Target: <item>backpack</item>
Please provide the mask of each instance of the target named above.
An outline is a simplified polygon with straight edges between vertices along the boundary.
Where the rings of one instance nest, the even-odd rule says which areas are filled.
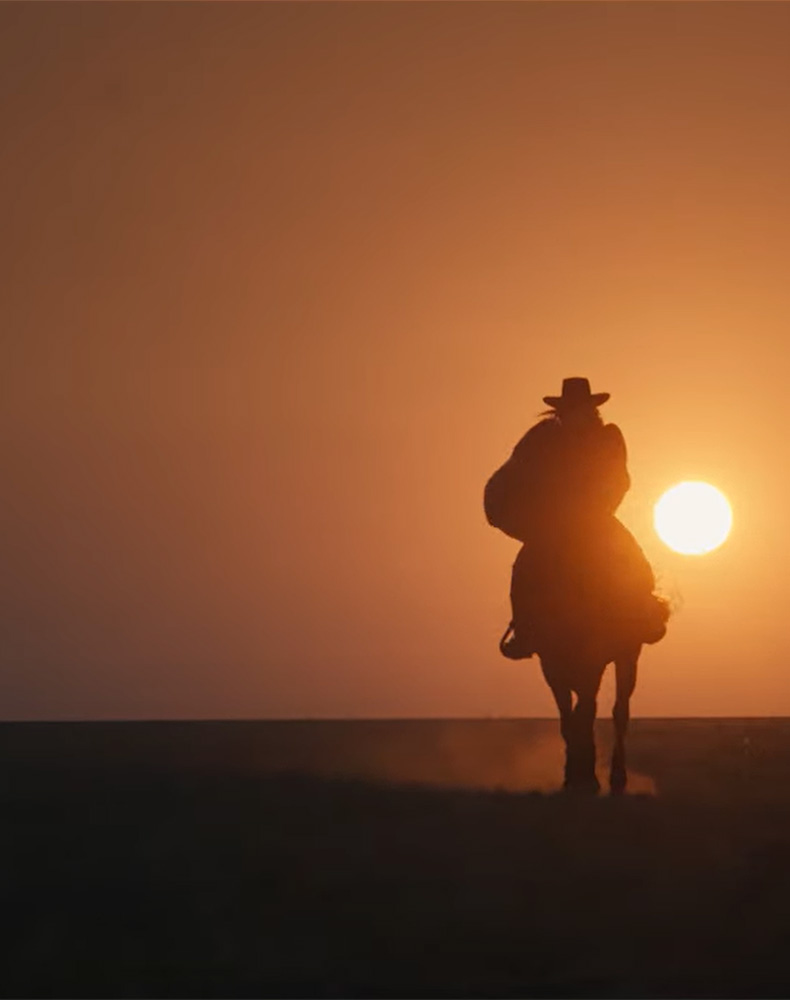
[[[510,537],[525,542],[527,536],[530,520],[525,499],[528,484],[523,463],[517,462],[512,457],[489,478],[484,490],[484,511],[489,524],[501,530]]]
[[[600,432],[585,448],[582,454],[577,453],[574,446],[565,439],[559,426],[554,420],[548,419],[533,425],[516,445],[508,461],[493,474],[486,484],[484,494],[484,509],[488,522],[512,538],[525,542],[555,516],[559,504],[577,499],[582,500],[593,509],[601,509],[613,514],[629,486],[625,447],[619,428],[615,424],[603,425]]]
[[[557,463],[554,455],[558,441],[558,429],[555,421],[545,420],[531,427],[514,448],[510,458],[489,478],[484,491],[484,510],[489,523],[511,537],[523,542],[540,527],[543,508],[550,493],[551,469]]]

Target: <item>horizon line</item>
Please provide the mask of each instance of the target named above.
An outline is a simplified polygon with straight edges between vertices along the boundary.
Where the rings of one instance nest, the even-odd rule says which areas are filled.
[[[154,724],[212,723],[216,724],[253,723],[386,723],[449,722],[550,722],[558,724],[559,720],[554,716],[485,716],[292,716],[272,717],[129,717],[0,719],[0,726],[13,725]],[[647,715],[631,716],[630,722],[647,721],[720,721],[725,722],[790,720],[790,714],[782,715]],[[611,718],[605,715],[597,718],[595,722],[611,722]]]

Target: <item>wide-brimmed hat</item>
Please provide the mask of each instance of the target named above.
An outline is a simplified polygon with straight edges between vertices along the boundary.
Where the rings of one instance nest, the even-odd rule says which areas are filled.
[[[596,407],[607,401],[610,397],[610,393],[591,393],[589,379],[578,377],[563,379],[561,396],[547,396],[542,398],[545,403],[555,409],[565,409],[585,407]]]

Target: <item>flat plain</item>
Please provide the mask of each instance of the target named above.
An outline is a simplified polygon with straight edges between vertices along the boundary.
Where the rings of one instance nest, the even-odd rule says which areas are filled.
[[[23,997],[785,997],[790,989],[790,719],[633,720],[629,741],[630,793],[620,797],[561,794],[562,749],[555,720],[416,720],[392,721],[5,723],[0,726],[0,780],[4,931],[1,995]],[[598,724],[603,781],[610,725]]]

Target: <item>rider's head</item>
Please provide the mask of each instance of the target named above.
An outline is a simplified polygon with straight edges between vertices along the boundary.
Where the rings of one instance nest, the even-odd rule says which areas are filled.
[[[563,425],[572,428],[582,428],[599,425],[602,421],[597,408],[609,399],[609,393],[591,393],[589,381],[585,378],[574,377],[563,379],[561,396],[547,396],[543,398]]]
[[[594,426],[600,426],[603,422],[597,408],[592,406],[581,406],[577,407],[554,408],[554,412],[562,425],[568,428],[582,430]]]

